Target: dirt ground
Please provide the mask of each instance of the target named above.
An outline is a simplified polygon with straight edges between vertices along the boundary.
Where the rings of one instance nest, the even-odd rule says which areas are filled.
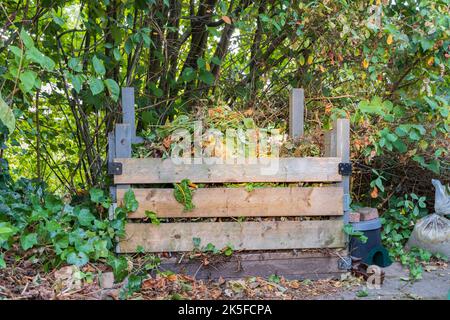
[[[424,267],[423,279],[414,282],[408,281],[408,272],[398,262],[383,270],[386,274],[384,282],[380,289],[368,289],[365,280],[344,273],[339,280],[326,279],[313,281],[309,280],[288,280],[276,277],[265,279],[258,277],[225,281],[221,279],[214,281],[197,281],[190,277],[177,274],[149,277],[143,280],[141,290],[128,296],[128,299],[148,300],[153,299],[221,299],[228,300],[253,299],[322,300],[326,299],[339,300],[351,300],[366,299],[373,300],[450,299],[450,269],[447,263],[436,261]],[[100,299],[117,300],[122,298],[124,283],[114,284],[112,273],[102,265],[87,265],[80,270],[74,267],[65,267],[48,273],[38,272],[32,263],[16,263],[12,268],[0,270],[0,300],[7,299],[19,300],[26,299],[49,299],[56,300],[79,299]]]

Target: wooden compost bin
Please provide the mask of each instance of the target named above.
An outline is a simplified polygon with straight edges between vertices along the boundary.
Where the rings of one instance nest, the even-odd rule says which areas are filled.
[[[348,265],[346,247],[346,238],[343,232],[343,222],[348,211],[349,197],[349,173],[342,167],[349,163],[349,120],[339,118],[335,123],[332,131],[325,133],[325,157],[279,158],[279,169],[276,175],[262,175],[261,162],[240,164],[174,164],[171,159],[147,158],[131,158],[132,143],[138,143],[143,140],[135,135],[134,88],[122,88],[123,123],[117,124],[114,131],[109,134],[109,172],[114,175],[114,186],[110,189],[114,200],[120,204],[126,191],[132,188],[139,203],[138,211],[130,214],[126,229],[126,236],[117,247],[118,253],[133,253],[139,245],[147,252],[171,252],[175,256],[163,260],[160,267],[202,278],[234,278],[246,276],[267,276],[275,274],[289,278],[320,278],[339,275]],[[256,188],[250,191],[245,188],[202,188],[195,190],[193,197],[194,209],[188,212],[183,211],[183,206],[176,201],[171,188],[141,188],[134,185],[173,183],[178,183],[183,179],[188,179],[194,183],[280,182],[289,183],[304,182],[325,183],[319,187],[270,187]],[[161,218],[205,218],[218,217],[227,218],[250,217],[327,217],[322,220],[302,220],[231,222],[170,222],[157,225],[141,222],[146,210],[153,211]],[[203,246],[210,242],[219,249],[231,244],[236,252],[215,265],[202,266],[202,262],[187,259],[183,253],[194,250],[193,238],[200,238]],[[293,89],[290,98],[289,134],[298,139],[303,133],[304,96],[303,89]]]

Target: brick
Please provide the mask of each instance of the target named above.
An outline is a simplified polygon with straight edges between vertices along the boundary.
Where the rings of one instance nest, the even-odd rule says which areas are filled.
[[[360,221],[366,221],[373,220],[379,217],[378,212],[379,211],[375,208],[365,207],[363,208],[359,208],[358,211],[360,214]]]
[[[358,212],[350,212],[349,215],[349,222],[355,223],[353,222],[359,222],[360,220],[360,213]]]

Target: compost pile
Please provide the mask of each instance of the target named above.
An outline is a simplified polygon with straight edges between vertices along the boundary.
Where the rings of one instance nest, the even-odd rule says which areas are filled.
[[[321,156],[322,134],[312,134],[299,140],[294,141],[288,137],[285,122],[277,123],[264,121],[259,116],[254,116],[251,109],[241,112],[224,105],[206,109],[200,107],[197,112],[187,115],[181,115],[163,125],[146,128],[141,134],[144,139],[144,143],[134,146],[133,157],[142,158],[168,158],[175,147],[180,141],[174,139],[181,130],[190,134],[191,138],[191,152],[193,157],[195,148],[201,149],[202,151],[213,150],[209,154],[214,157],[237,156],[247,156],[261,157],[277,155],[284,157],[296,157]],[[226,145],[225,135],[228,129],[229,134],[234,135],[235,142],[243,144],[245,154],[237,154],[237,150],[230,150],[235,146]],[[266,136],[268,144],[267,150],[258,144],[254,153],[251,153],[249,145],[250,141],[262,141]],[[201,122],[201,146],[194,139],[194,130]],[[270,133],[274,129],[279,130],[279,134],[275,136]],[[279,150],[272,150],[274,146]],[[230,129],[235,131],[230,133]]]
[[[294,140],[288,136],[285,122],[277,122],[269,121],[262,116],[257,114],[251,109],[244,111],[233,110],[225,105],[220,105],[213,108],[198,107],[196,112],[179,116],[163,125],[146,128],[141,134],[144,139],[144,143],[133,146],[133,158],[169,158],[174,150],[180,144],[180,139],[176,139],[179,132],[188,133],[191,140],[186,143],[190,146],[184,150],[190,150],[191,156],[195,156],[195,150],[209,151],[207,155],[218,158],[233,157],[254,157],[259,158],[275,156],[286,157],[316,157],[323,156],[323,135],[320,127],[300,139]],[[319,183],[223,183],[195,184],[188,181],[183,181],[179,184],[159,186],[163,187],[174,188],[174,197],[185,206],[185,211],[190,211],[195,207],[195,203],[192,199],[195,189],[200,188],[234,187],[245,188],[250,192],[255,188],[270,187],[309,186],[323,185]],[[328,219],[328,217],[250,217],[228,218],[172,218],[160,219],[161,222],[172,222],[257,221],[270,221]],[[232,128],[232,144],[227,143],[226,135]],[[200,146],[195,139],[196,132],[200,132]],[[270,135],[273,129],[279,130],[277,135]],[[252,148],[250,144],[255,141],[259,141],[257,145]],[[267,147],[263,147],[264,139],[267,139]],[[242,148],[236,148],[239,143]],[[178,192],[181,196],[177,196]]]

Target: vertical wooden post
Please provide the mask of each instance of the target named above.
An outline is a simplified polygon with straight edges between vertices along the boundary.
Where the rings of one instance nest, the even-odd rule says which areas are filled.
[[[324,156],[327,157],[335,157],[336,155],[336,129],[334,128],[331,130],[329,130],[325,132],[324,137]]]
[[[341,162],[346,163],[350,162],[350,124],[348,119],[339,119],[335,121],[336,143],[336,157],[341,157]],[[344,205],[344,223],[348,223],[348,217],[350,209],[350,204],[351,200],[350,195],[350,176],[343,176],[340,184],[343,188],[344,193],[344,197],[343,201]]]
[[[114,132],[109,132],[108,135],[108,164],[112,163],[114,161],[116,148],[115,141],[115,137]],[[113,183],[113,185],[109,188],[111,198],[113,202],[116,202],[116,188]]]
[[[304,130],[304,90],[300,88],[295,88],[291,90],[289,100],[289,135],[294,139],[298,139],[303,136]]]
[[[142,143],[144,139],[136,136],[135,104],[134,87],[123,87],[121,91],[122,91],[122,100],[123,124],[129,124],[130,126],[131,139],[131,143],[135,144],[136,143]]]

